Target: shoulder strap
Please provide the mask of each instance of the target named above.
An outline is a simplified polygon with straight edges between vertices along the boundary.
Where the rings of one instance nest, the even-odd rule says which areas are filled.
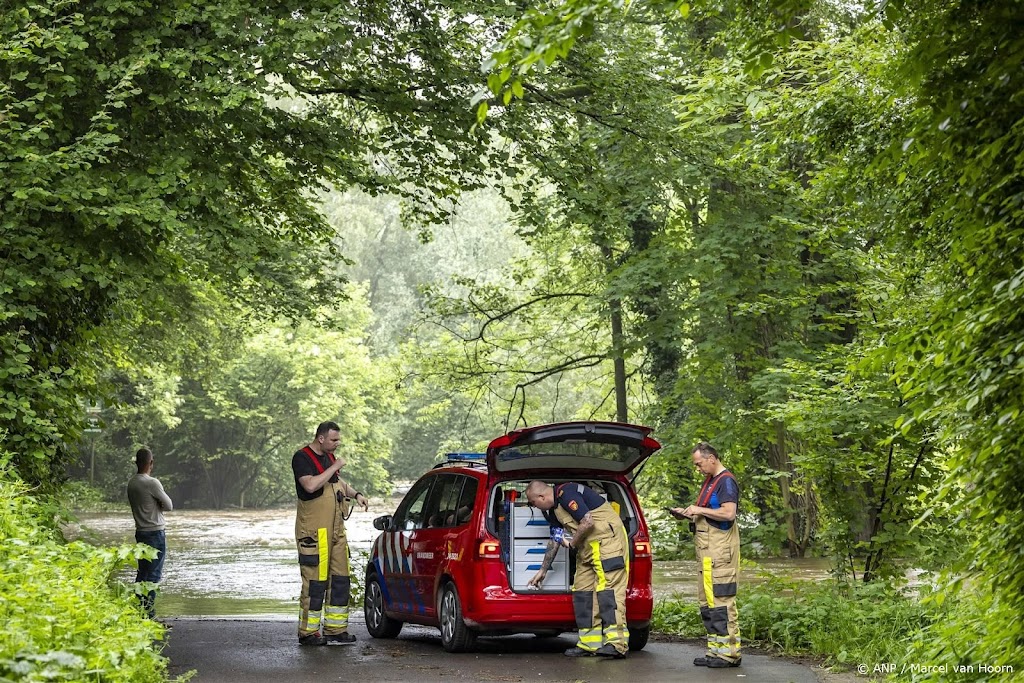
[[[724,477],[727,478],[735,479],[731,472],[726,469],[713,478],[706,479],[698,497],[697,505],[700,507],[707,507],[708,504],[719,480]]]
[[[326,471],[322,465],[319,459],[308,445],[302,449],[313,463],[319,473],[322,474]],[[328,456],[332,464],[335,459],[333,455],[329,453]]]

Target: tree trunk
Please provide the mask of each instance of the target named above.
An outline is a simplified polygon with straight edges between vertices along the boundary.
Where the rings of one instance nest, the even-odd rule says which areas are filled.
[[[778,479],[785,517],[788,551],[790,557],[803,557],[809,547],[817,522],[817,507],[815,495],[809,482],[802,487],[802,491],[798,493],[793,490],[792,483],[793,466],[786,444],[786,429],[784,423],[775,421],[775,440],[769,444],[767,449],[769,465],[773,470],[781,474]]]
[[[675,273],[658,270],[655,277],[646,280],[649,284],[639,286],[630,296],[631,303],[642,316],[647,330],[658,330],[657,333],[640,333],[647,354],[646,372],[652,382],[656,396],[662,398],[670,396],[678,378],[682,354],[679,330],[678,312],[670,297],[670,293],[675,285]],[[649,207],[638,211],[630,223],[630,249],[629,260],[648,265],[652,260],[651,248],[655,238],[665,233],[665,218],[656,218]],[[696,222],[695,208],[690,209]]]
[[[628,422],[628,413],[626,388],[626,374],[623,350],[624,346],[624,341],[621,302],[618,298],[613,298],[609,301],[611,312],[611,324],[613,353],[614,381],[616,400],[616,421],[624,423]]]

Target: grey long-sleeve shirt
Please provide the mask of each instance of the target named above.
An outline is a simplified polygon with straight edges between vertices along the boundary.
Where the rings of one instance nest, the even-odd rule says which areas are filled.
[[[166,527],[163,511],[171,511],[173,507],[172,501],[165,492],[159,480],[146,474],[138,473],[131,478],[127,485],[127,492],[137,530],[144,531],[162,530]]]

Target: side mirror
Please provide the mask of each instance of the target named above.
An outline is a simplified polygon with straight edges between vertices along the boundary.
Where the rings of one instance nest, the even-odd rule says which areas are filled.
[[[389,531],[392,527],[393,519],[392,515],[384,515],[374,519],[373,524],[374,528],[380,531]]]

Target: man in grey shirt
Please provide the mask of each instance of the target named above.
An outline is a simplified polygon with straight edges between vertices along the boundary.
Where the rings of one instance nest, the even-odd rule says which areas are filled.
[[[136,583],[149,582],[154,584],[159,583],[166,554],[165,520],[162,512],[173,510],[172,501],[167,495],[159,481],[151,476],[154,458],[152,452],[145,447],[136,452],[136,463],[138,471],[127,483],[127,492],[136,526],[135,538],[137,542],[150,546],[159,552],[154,560],[139,559]],[[150,619],[155,618],[155,589],[144,593],[139,593],[141,603]]]

